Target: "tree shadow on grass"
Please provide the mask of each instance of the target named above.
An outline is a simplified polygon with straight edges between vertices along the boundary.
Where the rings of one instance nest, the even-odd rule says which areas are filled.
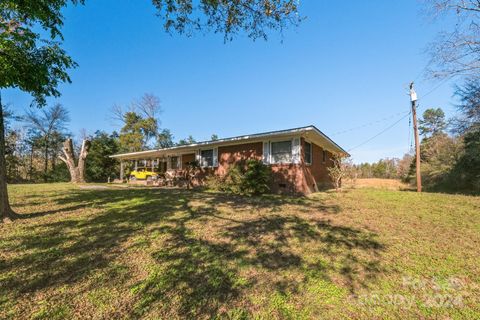
[[[286,270],[303,275],[303,281],[316,277],[331,280],[328,274],[335,273],[341,275],[349,289],[353,292],[380,271],[379,258],[383,247],[371,233],[343,226],[335,226],[323,217],[341,212],[337,206],[329,206],[319,201],[285,197],[250,198],[181,190],[137,189],[118,190],[73,190],[56,199],[59,209],[34,224],[24,224],[23,234],[4,237],[2,248],[12,252],[0,264],[0,268],[8,275],[2,279],[0,293],[16,298],[22,295],[70,284],[82,283],[97,273],[107,271],[117,263],[116,259],[132,246],[131,240],[138,235],[160,234],[162,239],[158,245],[145,247],[153,262],[146,277],[130,286],[136,300],[127,313],[127,317],[138,317],[148,312],[156,312],[164,317],[210,318],[243,301],[250,287],[258,285],[255,277],[246,278],[242,273],[243,268],[254,268],[275,276]],[[94,207],[98,212],[85,216],[68,216],[66,209],[83,207],[87,209]],[[300,284],[279,280],[274,276],[278,290],[298,290]],[[311,218],[294,213],[305,209],[319,213]],[[319,261],[309,259],[308,254],[314,254]],[[227,213],[218,207],[227,207],[231,210]],[[206,232],[201,229],[212,226],[213,230]],[[102,281],[117,281],[107,278]],[[128,276],[122,281],[129,282]],[[304,245],[304,250],[298,247]]]

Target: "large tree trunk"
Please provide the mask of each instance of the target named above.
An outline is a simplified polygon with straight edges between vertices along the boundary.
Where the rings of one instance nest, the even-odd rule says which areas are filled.
[[[10,206],[8,197],[8,193],[6,179],[6,171],[5,148],[5,131],[4,124],[3,107],[0,95],[0,216],[3,222],[7,222],[11,220],[16,218],[17,216],[13,211]]]
[[[62,151],[65,157],[59,157],[62,161],[66,163],[70,173],[72,183],[85,183],[85,163],[90,147],[91,142],[87,140],[83,140],[82,147],[80,152],[78,161],[78,165],[75,164],[75,158],[73,144],[72,139],[68,139],[64,142]]]
[[[87,156],[90,148],[91,142],[87,140],[83,140],[78,162],[78,170],[79,178],[81,182],[85,182],[85,172],[86,164],[85,166]]]

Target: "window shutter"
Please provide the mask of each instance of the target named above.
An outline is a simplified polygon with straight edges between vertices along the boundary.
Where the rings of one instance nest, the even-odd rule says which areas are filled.
[[[263,143],[263,163],[265,164],[269,164],[270,162],[270,145],[268,141],[264,142]]]
[[[202,166],[201,161],[201,155],[200,150],[196,150],[196,160],[198,163],[198,165]]]
[[[214,148],[213,151],[213,167],[218,167],[218,148]]]
[[[179,155],[178,160],[178,167],[179,169],[183,169],[182,166],[182,155]]]
[[[292,162],[295,164],[299,164],[300,162],[300,139],[298,138],[294,138],[292,142]]]

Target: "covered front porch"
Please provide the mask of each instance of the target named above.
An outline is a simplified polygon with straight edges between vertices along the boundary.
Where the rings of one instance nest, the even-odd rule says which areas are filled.
[[[115,157],[120,161],[120,167],[119,178],[114,182],[121,183],[160,186],[182,186],[188,183],[189,167],[196,159],[196,155],[195,151],[189,150],[182,150],[182,152],[166,152],[162,150],[154,150],[130,154],[126,154]]]

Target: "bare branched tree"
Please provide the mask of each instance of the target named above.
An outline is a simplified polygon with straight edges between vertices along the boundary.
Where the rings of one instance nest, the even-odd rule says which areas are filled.
[[[137,109],[142,113],[144,117],[149,118],[157,119],[157,118],[160,114],[162,111],[160,100],[156,95],[145,93],[139,101],[134,102],[135,109]]]
[[[160,125],[158,118],[162,111],[160,100],[156,95],[145,93],[140,99],[133,102],[126,107],[122,107],[122,106],[118,104],[114,104],[110,110],[110,114],[109,118],[115,123],[123,125],[125,124],[125,114],[129,112],[133,112],[138,114],[145,118],[155,119]]]
[[[125,120],[125,113],[121,105],[117,104],[115,104],[111,107],[110,111],[109,118],[112,122],[119,124],[124,124]]]
[[[45,108],[38,112],[32,109],[30,109],[25,112],[24,121],[30,128],[38,131],[41,135],[43,140],[44,160],[44,179],[46,183],[48,179],[47,177],[49,157],[51,147],[52,137],[55,133],[59,133],[65,130],[65,126],[70,120],[68,110],[59,104],[57,104],[49,108]]]
[[[333,163],[333,166],[328,168],[329,175],[337,192],[341,190],[342,184],[342,179],[348,176],[349,170],[352,166],[351,159],[350,159],[344,155],[337,154],[339,155],[333,155],[332,159]]]
[[[433,78],[446,78],[454,76],[467,76],[478,75],[480,68],[480,1],[476,0],[427,0],[429,7],[429,13],[435,17],[450,18],[456,19],[455,27],[451,31],[441,33],[429,49],[432,59],[427,71]]]
[[[85,128],[81,128],[79,131],[78,138],[83,141],[84,140],[88,140],[90,135],[89,135],[87,130]]]

